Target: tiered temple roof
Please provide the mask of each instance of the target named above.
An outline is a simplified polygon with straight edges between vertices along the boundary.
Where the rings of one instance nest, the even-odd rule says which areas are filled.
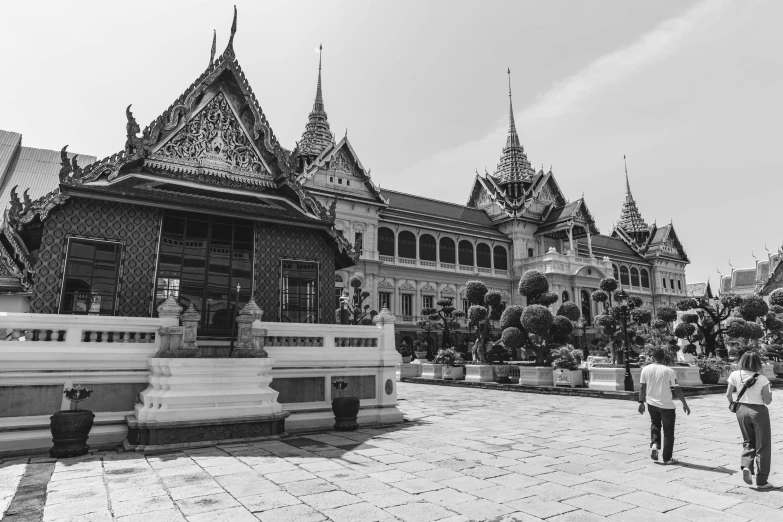
[[[510,81],[510,68],[509,70],[509,129],[506,144],[495,172],[493,176],[499,184],[503,184],[515,182],[531,182],[535,172],[528,159],[520,142],[515,123],[513,111],[512,97]]]
[[[641,216],[631,191],[628,177],[627,166],[625,171],[626,177],[626,196],[624,201],[618,226],[620,228],[639,243],[643,242],[647,237],[649,233],[649,227]]]
[[[299,150],[300,154],[305,160],[309,161],[319,156],[325,149],[334,144],[334,137],[331,131],[324,105],[322,91],[321,68],[321,58],[319,55],[319,66],[316,95],[312,110],[309,115],[308,121],[299,143]],[[322,46],[319,46],[319,52],[322,52]]]

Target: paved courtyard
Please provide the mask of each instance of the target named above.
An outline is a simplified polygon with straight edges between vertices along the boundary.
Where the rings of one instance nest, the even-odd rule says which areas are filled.
[[[65,461],[43,458],[6,459],[0,463],[0,512],[6,512],[3,521],[134,522],[354,521],[399,520],[409,522],[489,520],[496,521],[706,521],[783,520],[783,490],[760,492],[744,485],[738,472],[739,431],[722,395],[687,399],[694,413],[687,418],[679,408],[675,454],[682,462],[678,467],[653,463],[648,454],[648,417],[639,415],[633,402],[518,393],[400,383],[399,396],[408,423],[388,429],[368,429],[346,434],[328,433],[260,443],[224,446],[145,457],[128,453],[107,452]],[[783,403],[772,405],[774,450],[772,483],[783,486]]]

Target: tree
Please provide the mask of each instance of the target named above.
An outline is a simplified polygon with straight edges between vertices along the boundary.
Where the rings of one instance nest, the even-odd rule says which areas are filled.
[[[468,327],[475,330],[475,340],[473,356],[474,362],[487,362],[487,355],[485,349],[485,343],[489,338],[492,322],[500,319],[504,308],[501,301],[502,297],[498,291],[489,291],[482,281],[468,281],[466,284],[465,297],[471,305],[468,311]]]
[[[350,317],[349,323],[353,325],[372,325],[372,318],[379,313],[374,310],[370,310],[370,305],[363,302],[371,295],[368,291],[361,291],[362,280],[357,276],[352,276],[349,283],[353,291],[353,296],[345,295],[340,299],[347,307]]]
[[[456,310],[452,303],[452,299],[447,298],[436,301],[439,309],[431,308],[423,308],[422,313],[427,319],[428,326],[423,325],[424,321],[420,321],[416,324],[421,328],[439,329],[443,329],[444,349],[447,342],[451,342],[451,332],[460,328],[459,318],[465,317],[464,312]]]

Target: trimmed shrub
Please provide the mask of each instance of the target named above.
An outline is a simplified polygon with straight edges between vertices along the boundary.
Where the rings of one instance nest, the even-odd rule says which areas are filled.
[[[503,312],[500,319],[500,328],[503,330],[510,328],[522,329],[521,317],[524,310],[524,307],[517,305],[510,305]]]
[[[485,307],[478,305],[472,305],[468,311],[468,322],[469,326],[474,327],[487,318],[487,311]]]
[[[770,306],[771,305],[783,306],[783,288],[779,288],[774,290],[770,293],[768,297]]]
[[[746,337],[747,329],[747,323],[744,319],[736,317],[731,317],[726,320],[724,328],[724,332],[730,337],[735,338],[742,338]]]
[[[739,309],[740,313],[743,319],[747,321],[754,321],[756,318],[761,317],[767,314],[769,310],[767,303],[759,296],[753,295],[744,297]]]
[[[502,297],[499,291],[494,290],[487,292],[484,296],[484,304],[489,307],[493,308],[501,306],[502,302]]]
[[[487,287],[480,281],[474,280],[466,282],[465,297],[472,305],[480,305],[484,303],[484,298],[488,291]]]
[[[504,329],[501,335],[501,340],[507,349],[516,349],[522,347],[526,340],[526,337],[519,328],[513,327],[509,327]]]
[[[657,308],[657,318],[667,323],[671,323],[677,319],[677,312],[673,308],[666,306],[662,306]]]
[[[534,304],[525,308],[521,317],[521,321],[522,325],[527,332],[543,337],[549,333],[553,321],[553,317],[551,313],[545,306]]]
[[[597,290],[593,292],[592,291],[591,298],[594,302],[603,303],[607,302],[609,297],[607,293],[605,291],[601,290]]]
[[[681,339],[685,339],[694,334],[697,328],[692,324],[688,323],[681,323],[674,329],[675,336]]]
[[[755,340],[761,339],[764,335],[764,331],[761,325],[757,323],[753,322],[748,322],[746,328],[746,333],[745,338]]]
[[[615,291],[619,287],[617,280],[612,277],[608,277],[610,278],[605,278],[600,281],[599,286],[600,289],[609,294]]]
[[[529,270],[523,274],[520,280],[518,288],[518,293],[529,298],[533,297],[534,298],[549,291],[549,284],[547,278],[541,272],[534,270]]]
[[[552,325],[550,329],[550,335],[557,337],[565,337],[569,335],[573,332],[573,325],[571,321],[567,318],[563,316],[555,316],[552,321]]]
[[[558,301],[559,297],[554,293],[550,292],[546,292],[541,295],[535,300],[537,304],[544,306],[549,306],[553,304]]]
[[[563,316],[572,321],[577,321],[581,316],[581,312],[578,305],[570,301],[566,301],[558,308],[557,315],[559,316]]]
[[[698,314],[691,312],[690,313],[686,313],[682,314],[681,318],[682,322],[686,323],[695,324],[699,322],[699,318]]]

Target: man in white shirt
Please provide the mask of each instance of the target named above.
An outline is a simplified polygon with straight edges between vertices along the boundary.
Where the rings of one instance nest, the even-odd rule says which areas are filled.
[[[640,381],[641,387],[639,398],[639,413],[644,414],[646,403],[648,407],[651,420],[651,458],[657,461],[659,450],[661,446],[661,430],[663,426],[663,456],[664,464],[678,464],[677,460],[672,457],[674,441],[674,432],[676,416],[674,404],[672,398],[674,394],[682,403],[684,411],[689,415],[690,409],[686,402],[684,395],[678,384],[674,370],[663,364],[665,357],[665,350],[658,348],[652,354],[654,362],[643,368]]]

